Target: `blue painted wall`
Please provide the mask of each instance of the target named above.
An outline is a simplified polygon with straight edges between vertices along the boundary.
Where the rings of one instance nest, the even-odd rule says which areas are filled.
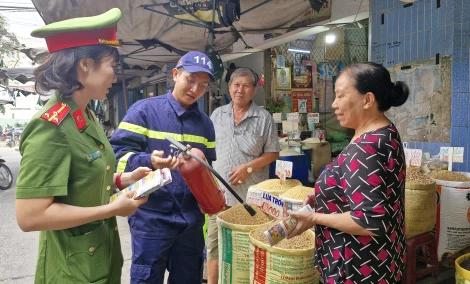
[[[440,0],[440,5],[438,9],[436,0],[418,0],[411,6],[405,8],[404,3],[398,0],[371,0],[371,61],[383,64],[387,68],[399,63],[434,58],[438,52],[440,56],[447,55],[452,55],[452,98],[451,143],[443,143],[413,142],[409,143],[410,148],[422,149],[434,155],[438,153],[441,146],[465,147],[464,164],[454,164],[453,169],[457,171],[470,171],[469,163],[470,159],[470,143],[468,126],[470,126],[469,109],[469,75],[470,5],[469,0]],[[382,25],[382,13],[384,22]]]

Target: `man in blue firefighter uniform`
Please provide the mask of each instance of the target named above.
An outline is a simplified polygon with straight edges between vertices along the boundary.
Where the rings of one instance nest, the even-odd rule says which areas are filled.
[[[204,53],[192,51],[184,55],[172,71],[172,77],[175,82],[174,89],[165,95],[146,99],[134,103],[110,140],[117,157],[117,172],[127,172],[143,166],[157,169],[162,163],[171,164],[175,169],[179,161],[171,156],[173,149],[164,137],[168,135],[183,143],[202,150],[208,160],[212,161],[216,159],[214,126],[208,116],[199,110],[196,101],[203,95],[214,80],[212,62]],[[196,200],[177,170],[173,170],[172,175],[173,182],[151,194],[147,203],[142,206],[128,219],[132,238],[132,250],[131,283],[163,283],[165,270],[169,270],[168,284],[189,284],[202,282],[204,238],[203,233],[204,216],[200,211]],[[165,161],[157,155],[160,150],[164,151]]]

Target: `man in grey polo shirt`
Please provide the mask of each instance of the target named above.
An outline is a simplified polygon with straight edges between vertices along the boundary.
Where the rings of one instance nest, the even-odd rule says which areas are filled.
[[[269,164],[278,158],[280,149],[277,133],[277,127],[271,115],[265,110],[255,104],[252,100],[257,88],[258,75],[248,68],[238,68],[232,73],[229,83],[229,90],[232,100],[230,104],[217,108],[211,116],[215,128],[217,161],[213,162],[213,166],[216,171],[226,178],[236,192],[245,200],[249,186],[256,184],[269,178]],[[216,215],[209,216],[207,237],[206,241],[207,255],[208,284],[218,283],[218,248]],[[231,193],[225,190],[226,206],[233,206],[238,203]]]

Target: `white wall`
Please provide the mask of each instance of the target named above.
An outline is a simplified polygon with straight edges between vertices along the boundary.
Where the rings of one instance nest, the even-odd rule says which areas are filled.
[[[39,96],[37,95],[33,95],[25,96],[21,95],[18,97],[16,97],[16,106],[9,104],[5,104],[5,114],[0,113],[0,125],[7,125],[5,124],[13,125],[17,122],[21,124],[25,122],[29,122],[34,114],[38,112],[42,108],[37,103]]]

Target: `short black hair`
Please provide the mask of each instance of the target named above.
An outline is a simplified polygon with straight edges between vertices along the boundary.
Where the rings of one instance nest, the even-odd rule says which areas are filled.
[[[103,122],[103,126],[110,127],[111,127],[111,124],[109,120]]]
[[[114,57],[115,62],[119,62],[119,54],[116,48],[105,45],[88,45],[60,50],[50,53],[44,60],[42,64],[35,69],[34,73],[36,80],[35,87],[37,92],[43,94],[51,90],[58,90],[62,96],[68,97],[77,90],[83,89],[83,85],[78,81],[77,74],[77,65],[80,60],[86,58],[90,58],[99,66],[103,58],[110,56]]]
[[[346,73],[354,79],[356,88],[358,92],[364,95],[369,92],[373,93],[378,104],[378,110],[384,112],[393,107],[397,107],[402,105],[407,101],[409,94],[409,89],[405,82],[400,81],[392,82],[389,71],[383,66],[379,64],[371,62],[367,62],[361,63],[354,64],[346,68],[342,73]]]

